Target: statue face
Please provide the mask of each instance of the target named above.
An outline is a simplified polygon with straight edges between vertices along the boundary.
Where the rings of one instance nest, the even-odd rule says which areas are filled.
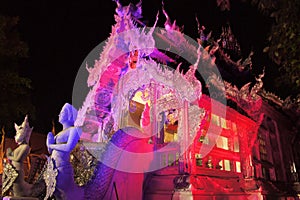
[[[58,121],[62,124],[68,124],[72,126],[73,126],[77,116],[77,111],[71,104],[67,103],[66,102],[64,106],[63,106],[59,115],[59,117]]]
[[[23,142],[25,138],[24,139],[25,135],[25,127],[24,127],[21,125],[19,126],[15,124],[16,135],[15,136],[15,142],[19,144]]]
[[[28,119],[27,114],[22,124],[21,125],[17,125],[16,123],[14,124],[16,132],[15,139],[16,143],[20,144],[24,142],[27,143],[29,143],[30,136],[33,128],[30,128],[28,121]]]
[[[68,113],[66,108],[63,108],[60,113],[59,116],[59,121],[60,123],[64,123],[68,122]]]
[[[32,128],[29,127],[29,125],[28,120],[26,115],[24,122],[23,122],[20,126],[15,123],[15,128],[16,132],[15,139],[16,143],[20,144],[24,142],[28,143],[29,141],[30,136],[31,134]]]
[[[175,110],[172,111],[167,114],[167,119],[168,123],[174,124],[178,119],[177,115],[177,111]]]

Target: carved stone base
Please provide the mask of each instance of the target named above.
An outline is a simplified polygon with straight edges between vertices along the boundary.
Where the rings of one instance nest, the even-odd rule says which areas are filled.
[[[2,200],[40,200],[38,198],[30,197],[18,197],[6,196],[2,198],[4,199]]]

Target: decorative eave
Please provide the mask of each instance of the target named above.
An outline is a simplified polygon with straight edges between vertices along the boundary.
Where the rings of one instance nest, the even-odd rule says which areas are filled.
[[[279,97],[273,93],[269,92],[264,89],[262,89],[260,93],[260,96],[265,100],[269,102],[271,102],[280,107],[284,106],[283,105],[283,103],[284,101]]]
[[[283,100],[279,97],[272,93],[262,90],[259,94],[262,98],[265,101],[274,105],[283,112],[292,120],[295,125],[295,127],[300,127],[300,94],[295,98],[290,97],[290,96]]]
[[[294,113],[298,115],[300,115],[300,94],[295,98],[293,98],[290,96],[283,100],[279,97],[273,93],[267,91],[263,89],[259,94],[263,99],[276,105],[279,107],[284,111],[293,110]]]
[[[253,87],[249,87],[251,86],[251,82],[250,82],[246,84],[240,89],[236,86],[231,83],[228,82],[223,80],[215,75],[211,75],[208,80],[210,84],[211,84],[215,87],[221,91],[223,91],[222,85],[224,84],[225,88],[225,92],[220,92],[219,94],[224,98],[229,99],[236,103],[241,108],[251,117],[256,120],[258,119],[260,112],[260,111],[262,104],[262,99],[259,93],[262,89],[263,83],[262,79],[264,75],[264,71],[263,73],[259,75],[256,79],[256,83]]]
[[[201,63],[198,67],[200,66],[203,74],[207,75],[207,83],[217,88],[221,92],[217,95],[220,95],[237,103],[239,107],[246,111],[248,115],[255,119],[259,119],[260,109],[262,104],[262,100],[258,93],[262,89],[263,83],[262,79],[264,76],[264,72],[257,77],[255,85],[252,87],[250,87],[252,83],[250,82],[246,84],[240,89],[230,83],[223,80],[210,69],[215,63],[216,56],[223,61],[235,69],[235,71],[242,72],[251,69],[252,64],[251,59],[253,52],[250,52],[249,56],[244,60],[240,60],[236,62],[230,59],[230,58],[224,51],[219,44],[219,40],[218,43],[210,39],[210,35],[204,35],[204,27],[199,28],[200,26],[198,22],[198,29],[200,36],[198,40],[198,44],[203,44],[206,40],[210,45],[205,47],[204,50],[208,53],[202,55],[201,59]],[[191,58],[195,60],[198,56],[195,46],[188,43],[184,37],[184,34],[178,31],[178,27],[174,23],[172,24],[170,20],[165,11],[164,12],[165,16],[166,14],[167,21],[165,25],[167,30],[168,29],[174,30],[173,34],[168,34],[168,32],[164,34],[160,33],[153,33],[159,38],[166,43],[177,52],[181,52],[183,48],[185,50],[189,50]]]
[[[283,112],[289,116],[292,120],[296,122],[296,126],[300,126],[300,120],[296,120],[300,118],[300,94],[295,98],[288,97],[284,100],[274,94],[263,89],[263,83],[262,79],[264,76],[264,71],[256,78],[256,82],[252,88],[250,88],[252,83],[250,82],[244,85],[240,89],[235,85],[229,82],[224,81],[219,77],[214,74],[209,77],[209,82],[221,91],[224,91],[221,87],[224,82],[226,98],[231,100],[235,102],[241,108],[251,117],[255,119],[259,116],[260,111],[263,101],[266,101],[272,105],[277,107]],[[203,34],[204,27],[200,28],[199,23],[198,24],[198,29],[200,36],[199,43],[203,44],[205,40],[209,45],[205,48],[210,55],[217,57],[217,60],[222,61],[226,66],[230,66],[234,71],[239,72],[252,71],[252,63],[251,59],[253,52],[251,51],[248,57],[244,60],[241,59],[235,62],[230,57],[223,49],[222,40],[215,41],[210,39],[210,34],[206,35]],[[218,66],[222,68],[222,65]]]

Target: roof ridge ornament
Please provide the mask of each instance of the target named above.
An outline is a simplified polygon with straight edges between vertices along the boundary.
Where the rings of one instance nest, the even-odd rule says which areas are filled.
[[[250,90],[251,82],[248,83],[239,89],[235,86],[228,82],[224,81],[224,83],[226,91],[226,98],[230,99],[237,103],[248,115],[256,119],[258,119],[260,111],[262,104],[262,99],[260,95],[260,93],[262,89],[263,83],[262,78],[264,77],[265,71],[264,69],[263,71],[256,79],[256,83]]]

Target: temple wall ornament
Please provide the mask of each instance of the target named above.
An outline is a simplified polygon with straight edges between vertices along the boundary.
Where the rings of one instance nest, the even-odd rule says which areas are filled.
[[[226,92],[226,96],[227,98],[232,100],[235,102],[252,117],[256,119],[258,119],[260,112],[261,107],[262,105],[262,101],[261,97],[258,93],[262,90],[263,83],[262,79],[264,75],[264,71],[263,73],[259,75],[256,79],[256,83],[251,89],[250,86],[251,82],[246,84],[240,89],[239,90],[236,86],[232,86],[229,82],[224,81]]]
[[[9,162],[4,162],[4,168],[2,176],[2,195],[5,195],[12,186],[14,182],[18,176],[18,172],[16,170]]]
[[[50,158],[52,157],[48,157],[47,160],[46,169],[43,175],[44,181],[45,179],[46,187],[46,195],[44,199],[45,200],[46,200],[52,196],[55,190],[56,186],[56,180],[58,173],[57,169],[55,168],[54,161]]]
[[[98,156],[98,159],[92,155],[96,155],[100,156],[104,152],[105,148],[101,148],[97,149],[96,148],[97,152],[93,152],[89,144],[84,144],[80,141],[77,146],[75,148],[71,153],[71,158],[70,158],[72,166],[74,170],[75,183],[81,187],[87,184],[93,177],[96,172],[96,167],[97,163],[100,159]],[[89,147],[89,150],[87,150],[87,147]],[[92,153],[88,152],[91,151]]]

